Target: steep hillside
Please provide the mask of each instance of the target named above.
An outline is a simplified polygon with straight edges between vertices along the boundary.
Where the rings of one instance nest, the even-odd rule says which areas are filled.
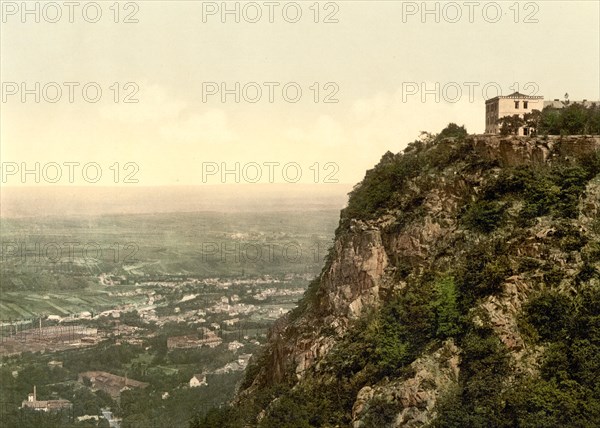
[[[600,138],[582,136],[529,138],[461,135],[445,138],[444,134],[413,143],[401,154],[385,153],[380,162],[351,193],[348,207],[342,211],[334,245],[319,278],[313,282],[297,308],[275,324],[270,333],[268,347],[249,367],[234,408],[209,413],[202,426],[329,427],[510,427],[594,427],[600,424],[600,185]]]

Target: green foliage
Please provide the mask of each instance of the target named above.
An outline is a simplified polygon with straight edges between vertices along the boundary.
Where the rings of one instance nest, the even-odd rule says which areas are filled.
[[[381,309],[376,331],[374,351],[376,366],[381,376],[397,374],[418,355],[433,336],[435,331],[435,313],[431,303],[433,299],[433,288],[426,284],[420,284],[420,287],[410,286],[400,292],[399,296]]]
[[[592,404],[592,409],[588,404],[589,400],[586,396],[587,391],[575,382],[571,381],[565,381],[558,383],[554,381],[547,381],[540,379],[530,378],[523,381],[509,392],[506,407],[506,420],[512,419],[518,421],[518,426],[530,428],[539,427],[596,427],[599,413],[597,404]]]
[[[525,125],[525,120],[518,115],[519,114],[514,114],[514,115],[502,117],[497,120],[497,123],[500,124],[500,132],[502,136],[511,135],[517,135],[518,131],[521,126]]]
[[[441,170],[459,162],[463,162],[474,156],[472,146],[466,142],[467,132],[464,127],[451,123],[436,137],[429,135],[426,141],[417,141],[409,145],[404,152],[400,154],[386,153],[375,167],[367,172],[362,182],[355,186],[350,193],[348,207],[342,212],[342,218],[370,219],[375,218],[388,208],[401,208],[406,214],[418,205],[418,199],[409,202],[407,206],[400,206],[400,196],[405,194],[409,181],[423,175],[428,169]],[[425,187],[425,182],[420,184]]]
[[[593,278],[600,278],[600,273],[597,268],[588,262],[586,262],[576,276],[575,280],[578,285],[589,281]]]
[[[303,314],[305,313],[308,308],[316,308],[318,305],[318,299],[321,282],[321,276],[318,276],[310,282],[302,297],[295,308],[290,311],[288,318],[291,322],[299,318]],[[333,249],[330,249],[328,254],[327,261],[323,270],[324,273],[331,263],[331,259],[333,256]]]
[[[543,274],[543,282],[550,287],[558,287],[562,281],[565,276],[565,272],[556,266],[552,266],[549,270],[546,270]]]
[[[322,369],[326,376],[318,381],[306,381],[291,390],[284,391],[268,409],[267,415],[261,422],[260,427],[313,427],[347,425],[351,423],[351,412],[357,392],[367,384],[373,384],[387,376],[400,376],[407,370],[408,366],[436,335],[436,307],[440,314],[440,319],[452,321],[453,317],[452,283],[445,281],[445,285],[440,287],[441,292],[436,301],[433,284],[428,283],[411,285],[400,291],[398,295],[389,299],[381,310],[367,314],[355,322],[346,335],[330,352],[322,363]],[[394,405],[376,402],[375,408],[382,407],[368,417],[378,421],[391,419]],[[445,331],[449,326],[444,325],[440,331]]]
[[[503,401],[502,392],[504,388],[505,380],[510,368],[507,350],[490,329],[472,326],[458,343],[463,350],[460,367],[459,388],[453,391],[449,391],[438,406],[438,416],[431,426],[436,428],[481,427],[497,427],[502,426],[502,420],[501,411],[503,407]]]
[[[467,227],[484,232],[489,232],[498,227],[503,218],[504,210],[503,200],[521,200],[523,204],[517,218],[519,226],[528,226],[536,217],[551,215],[556,218],[576,218],[578,214],[578,203],[585,191],[587,183],[597,172],[597,153],[582,158],[579,164],[571,165],[558,163],[548,168],[537,168],[530,166],[522,166],[503,169],[496,179],[485,185],[482,198],[471,204],[463,218]]]
[[[565,336],[568,327],[569,313],[571,306],[571,300],[563,294],[556,292],[547,292],[537,297],[532,299],[525,305],[524,310],[526,320],[533,325],[542,340],[549,340],[553,338],[561,338]]]
[[[459,300],[461,307],[465,310],[471,306],[479,298],[494,294],[501,291],[503,281],[513,273],[507,255],[507,248],[503,239],[496,240],[484,241],[470,248],[465,256],[464,264],[458,267],[457,283],[460,297]]]
[[[466,129],[463,124],[463,126],[459,126],[454,123],[449,123],[448,126],[441,131],[436,138],[437,141],[448,138],[465,139],[468,134]]]
[[[436,315],[436,336],[439,338],[445,338],[457,335],[461,332],[461,314],[457,302],[457,291],[454,279],[453,277],[444,277],[436,282],[435,287],[435,299],[433,305]]]
[[[307,393],[306,389],[299,389],[280,396],[273,404],[269,410],[268,415],[259,424],[259,428],[299,428],[320,427],[325,425],[327,421],[328,410],[331,406],[328,399],[325,395],[319,393],[318,397]]]
[[[508,371],[510,367],[501,343],[489,331],[472,329],[460,342],[463,358],[461,365],[460,384],[458,389],[449,391],[439,401],[437,418],[431,426],[440,428],[479,427],[524,427],[528,428],[555,427],[597,427],[600,420],[600,310],[600,290],[595,287],[586,287],[575,298],[553,291],[546,292],[532,299],[524,308],[526,321],[536,332],[537,337],[546,343],[539,375],[522,374],[509,383]]]
[[[478,200],[471,204],[462,218],[463,223],[469,228],[484,233],[489,233],[495,230],[500,225],[503,220],[506,206],[498,201]]]
[[[538,130],[541,118],[541,111],[537,110],[533,110],[529,113],[526,113],[523,115],[524,125],[528,127],[531,131],[531,135],[536,135]]]
[[[597,151],[578,157],[578,163],[585,171],[587,175],[588,180],[600,174],[600,151]]]
[[[571,135],[600,134],[600,106],[596,104],[588,107],[581,104],[573,103],[559,109],[548,106],[543,109],[538,120],[538,126],[537,128],[538,134],[555,135]]]
[[[560,201],[560,189],[552,181],[546,172],[527,166],[506,169],[502,170],[497,179],[487,186],[485,190],[485,197],[489,199],[498,199],[504,196],[514,196],[523,200],[524,204],[520,213],[520,218],[522,225],[534,218],[548,214],[553,206],[554,206]]]
[[[560,189],[560,195],[555,207],[556,212],[560,217],[569,218],[576,218],[578,214],[578,209],[577,205],[581,196],[584,193],[587,183],[591,178],[586,170],[580,166],[567,166],[553,169],[553,181]]]
[[[600,417],[600,359],[600,289],[587,287],[577,296],[572,298],[552,292],[545,293],[532,300],[526,307],[527,317],[536,330],[541,340],[551,342],[546,346],[539,377],[527,377],[518,382],[507,393],[506,414],[513,420],[519,421],[519,426],[528,427],[548,426],[553,427],[596,427]]]
[[[388,151],[382,158],[377,166],[367,172],[363,181],[355,187],[349,195],[349,201],[348,206],[344,211],[343,215],[349,218],[371,218],[377,216],[381,210],[389,206],[389,204],[394,194],[403,187],[408,180],[418,175],[420,171],[420,164],[422,157],[417,153],[406,153],[403,155],[395,155]]]
[[[344,338],[334,347],[328,356],[328,363],[329,371],[333,372],[339,377],[351,378],[363,370],[373,373],[376,362],[372,357],[377,343],[377,336],[380,332],[381,328],[379,318],[376,313],[370,313],[356,321]]]
[[[220,408],[213,407],[202,417],[195,415],[192,419],[189,424],[189,428],[210,428],[212,427],[223,428],[231,426],[229,423],[231,419],[232,412],[230,408],[226,407]]]
[[[400,410],[400,406],[396,403],[386,401],[380,397],[376,397],[369,401],[369,407],[363,419],[363,423],[368,427],[379,427],[383,428],[391,426]]]
[[[413,285],[401,290],[397,296],[389,300],[380,311],[368,314],[357,321],[344,338],[330,351],[322,365],[327,377],[317,382],[306,382],[284,393],[270,406],[266,416],[261,422],[260,427],[312,427],[349,425],[352,407],[357,393],[365,385],[374,383],[386,376],[398,376],[407,370],[407,366],[419,355],[436,334],[436,309],[442,321],[440,331],[449,332],[453,327],[448,323],[453,321],[455,300],[452,281],[444,279],[437,300],[433,299],[436,293],[432,284]],[[396,409],[393,404],[375,401],[366,419],[372,420],[375,426],[383,426],[391,421]]]
[[[554,233],[554,237],[559,240],[558,245],[561,250],[567,252],[579,251],[587,244],[588,240],[574,224],[566,221],[563,221],[557,224],[556,229]]]
[[[265,428],[276,427],[300,427],[323,426],[321,425],[310,425],[316,421],[323,421],[326,399],[321,395],[316,395],[316,389],[309,393],[306,388],[297,388],[292,390],[288,384],[280,384],[254,391],[251,400],[246,400],[235,406],[228,406],[210,409],[202,416],[197,415],[190,420],[188,428],[236,428],[248,426]],[[263,419],[258,424],[257,416],[263,409],[268,409]]]
[[[518,272],[523,272],[534,271],[540,268],[542,268],[543,264],[541,261],[535,258],[529,257],[523,257],[520,261],[518,270],[520,271]]]

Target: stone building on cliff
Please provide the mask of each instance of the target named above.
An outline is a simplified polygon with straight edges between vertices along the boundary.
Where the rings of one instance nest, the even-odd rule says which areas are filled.
[[[486,101],[486,119],[485,134],[500,134],[500,125],[497,120],[500,118],[517,114],[522,118],[525,114],[530,113],[534,110],[542,110],[544,106],[543,96],[535,96],[525,95],[518,92],[505,96],[497,96]],[[521,126],[518,131],[518,135],[525,136],[530,135],[532,130],[525,126]]]
[[[569,101],[568,94],[565,94],[565,99],[544,100],[542,96],[535,96],[525,95],[518,92],[505,96],[497,96],[486,101],[485,126],[485,134],[499,134],[501,130],[501,125],[498,120],[508,116],[519,115],[522,119],[526,113],[530,113],[535,110],[541,111],[546,107],[550,107],[556,109],[561,109],[574,104],[579,104],[588,107],[600,103],[586,100],[578,101]],[[518,130],[517,135],[522,136],[533,135],[535,129],[523,124]]]

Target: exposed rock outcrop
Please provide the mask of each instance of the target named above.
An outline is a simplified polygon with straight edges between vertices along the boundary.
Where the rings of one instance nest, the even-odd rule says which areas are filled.
[[[414,361],[410,366],[415,375],[409,379],[384,382],[373,387],[369,386],[363,387],[358,394],[352,412],[353,428],[367,428],[365,423],[361,419],[369,410],[369,404],[375,397],[388,403],[393,403],[398,406],[399,412],[393,424],[394,427],[415,427],[422,426],[430,422],[435,415],[435,405],[441,391],[445,391],[449,386],[458,383],[460,355],[459,350],[450,338],[441,348]]]
[[[463,258],[466,247],[479,244],[477,235],[464,230],[459,221],[466,205],[477,197],[485,181],[497,175],[498,169],[523,165],[543,165],[558,159],[575,158],[600,149],[600,136],[547,137],[543,138],[480,136],[467,137],[466,144],[475,154],[477,162],[485,162],[496,167],[474,168],[469,164],[454,168],[452,164],[433,174],[422,174],[409,180],[403,193],[397,196],[397,206],[370,220],[342,219],[328,263],[304,309],[279,320],[270,332],[263,366],[258,370],[251,387],[239,394],[238,399],[245,399],[258,389],[281,382],[302,383],[306,376],[319,377],[320,365],[357,318],[380,307],[389,296],[406,285],[403,278],[408,274],[416,276],[433,266],[440,271],[454,268],[460,252]],[[363,386],[355,398],[351,416],[353,428],[366,427],[364,420],[374,399],[397,405],[397,415],[392,427],[421,427],[434,420],[437,398],[458,382],[461,351],[450,338],[440,346],[425,353],[411,363],[411,375],[395,379],[387,379]],[[525,273],[516,273],[504,279],[498,292],[481,299],[476,306],[485,315],[485,321],[496,333],[509,352],[518,371],[535,371],[539,349],[528,344],[520,332],[518,317],[529,296],[544,286],[544,278],[538,269]],[[560,286],[569,287],[582,264],[581,255],[568,250],[556,249],[554,235],[556,228],[549,220],[543,218],[518,235],[518,241],[504,243],[515,248],[506,256],[508,268],[516,271],[525,258],[535,259],[537,264],[551,263],[565,275]],[[576,226],[598,234],[600,211],[600,182],[596,179],[590,183],[580,203],[581,214]],[[440,142],[451,148],[454,143],[450,140]]]

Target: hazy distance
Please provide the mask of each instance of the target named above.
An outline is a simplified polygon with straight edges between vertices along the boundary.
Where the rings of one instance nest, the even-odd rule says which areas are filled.
[[[90,187],[65,186],[57,187],[50,186],[36,187],[2,187],[0,194],[0,216],[4,218],[58,216],[89,216],[109,214],[125,214],[212,211],[235,212],[296,211],[305,211],[343,208],[347,200],[347,194],[353,187],[349,184],[257,184],[225,185],[134,187]]]

